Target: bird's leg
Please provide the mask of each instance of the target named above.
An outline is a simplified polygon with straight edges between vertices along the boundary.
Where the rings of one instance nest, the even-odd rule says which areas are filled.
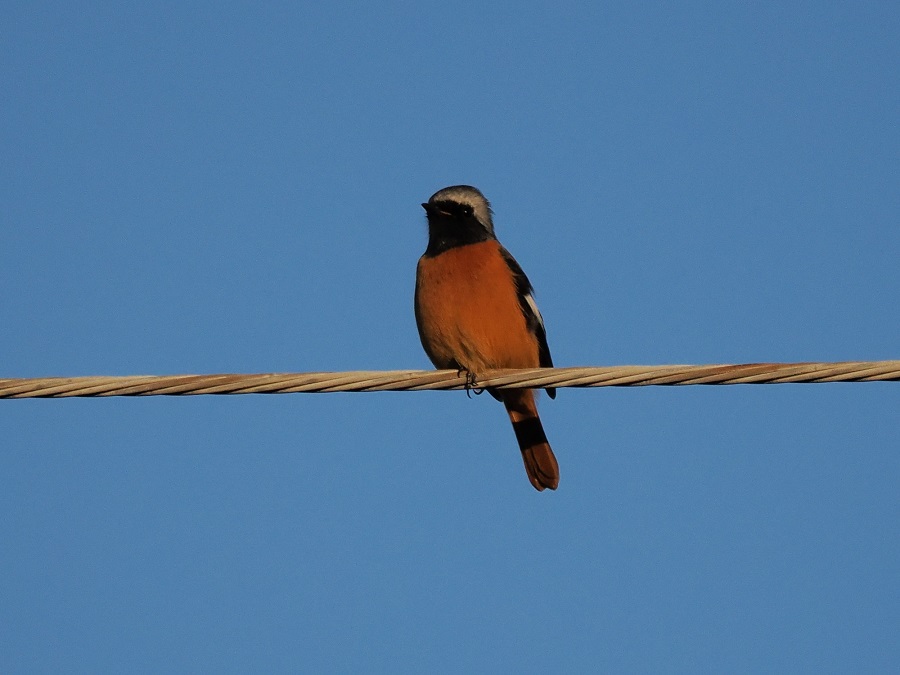
[[[478,387],[477,384],[477,379],[474,373],[464,368],[460,367],[457,372],[457,376],[462,376],[465,372],[466,380],[465,389],[468,397],[471,398],[471,394],[480,395],[484,392],[484,388]]]

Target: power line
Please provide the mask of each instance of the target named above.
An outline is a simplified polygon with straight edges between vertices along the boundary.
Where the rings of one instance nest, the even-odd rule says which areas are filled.
[[[466,374],[450,370],[402,370],[298,373],[139,376],[103,376],[0,379],[0,398],[37,398],[275,393],[300,393],[443,390],[466,388]],[[900,381],[900,360],[877,361],[695,365],[632,366],[546,368],[492,371],[480,374],[475,387],[518,388],[678,385],[751,384]]]

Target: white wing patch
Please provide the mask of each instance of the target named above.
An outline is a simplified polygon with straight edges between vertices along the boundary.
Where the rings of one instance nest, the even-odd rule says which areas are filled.
[[[532,293],[528,292],[524,297],[525,300],[533,315],[536,319],[541,328],[544,329],[544,324],[542,316],[537,306]]]

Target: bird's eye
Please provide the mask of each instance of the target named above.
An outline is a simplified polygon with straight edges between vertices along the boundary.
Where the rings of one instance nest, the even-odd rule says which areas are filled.
[[[473,208],[468,205],[464,205],[462,209],[463,214],[467,216],[472,216],[473,214]]]

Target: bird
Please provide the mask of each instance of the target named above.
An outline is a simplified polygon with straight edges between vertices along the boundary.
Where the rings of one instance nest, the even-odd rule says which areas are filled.
[[[424,350],[436,368],[466,372],[469,385],[477,385],[478,374],[491,369],[553,367],[543,320],[535,302],[532,285],[519,264],[497,239],[494,230],[491,205],[481,191],[471,185],[455,185],[438,190],[423,205],[428,223],[428,244],[417,265],[414,307],[418,331]],[[504,404],[514,430],[529,480],[537,491],[557,488],[559,481],[558,463],[547,439],[538,413],[534,391],[530,389],[488,390],[489,394]],[[555,398],[555,388],[546,388],[550,398]]]

